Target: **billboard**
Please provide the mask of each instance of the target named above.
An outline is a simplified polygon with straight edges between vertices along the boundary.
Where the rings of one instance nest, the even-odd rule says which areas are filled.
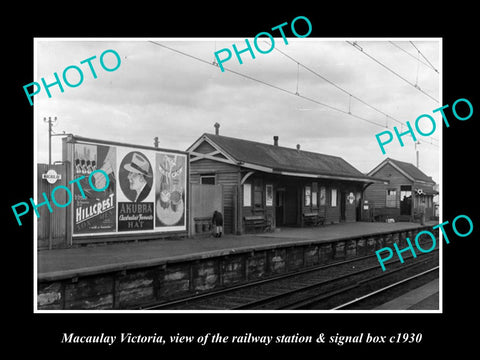
[[[79,178],[83,194],[78,186],[73,188],[72,236],[148,233],[186,231],[186,212],[188,161],[186,153],[172,150],[145,148],[121,144],[77,141],[72,144],[73,165],[72,170],[73,179]],[[108,177],[109,185],[103,192],[93,191],[88,185],[89,174],[100,168]],[[91,178],[96,188],[103,188],[107,181],[104,174],[96,171]]]

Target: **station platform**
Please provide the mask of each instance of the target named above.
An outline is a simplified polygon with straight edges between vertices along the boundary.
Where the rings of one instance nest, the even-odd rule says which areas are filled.
[[[212,236],[171,240],[153,240],[61,249],[43,250],[37,252],[37,275],[39,280],[51,280],[61,278],[80,276],[86,276],[103,272],[153,266],[168,262],[188,261],[249,251],[271,249],[280,246],[296,245],[348,239],[407,230],[436,225],[437,222],[427,223],[423,226],[417,223],[406,222],[390,223],[354,222],[304,228],[281,228],[274,232],[239,235],[223,235],[220,239]]]
[[[377,223],[357,222],[306,228],[283,228],[275,232],[241,235],[227,235],[220,238],[204,237],[169,240],[153,240],[40,251],[36,252],[37,281],[37,309],[42,311],[71,310],[124,310],[141,308],[148,305],[180,298],[300,270],[307,267],[373,254],[375,250],[398,243],[400,247],[406,246],[406,237],[413,238],[424,230],[430,230],[438,237],[438,229],[432,230],[435,222],[422,225],[415,223]]]
[[[435,279],[426,284],[412,290],[402,295],[375,308],[375,310],[439,310],[439,279]]]

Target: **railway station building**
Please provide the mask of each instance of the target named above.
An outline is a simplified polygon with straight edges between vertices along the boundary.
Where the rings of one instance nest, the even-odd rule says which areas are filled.
[[[203,133],[187,150],[190,160],[190,183],[195,186],[207,185],[221,187],[221,206],[217,209],[224,212],[224,232],[238,234],[270,230],[287,226],[296,227],[359,221],[362,216],[361,204],[365,188],[374,183],[384,181],[362,173],[341,157],[300,150],[300,146],[294,149],[280,146],[278,137],[274,135],[272,144],[263,143],[219,135],[217,123],[215,134]],[[204,196],[204,204],[196,202],[196,206],[208,206],[209,198]],[[192,218],[192,225],[197,225],[202,218]]]
[[[409,163],[387,158],[374,168],[367,175],[376,177],[388,180],[388,182],[378,182],[367,188],[365,192],[365,199],[370,211],[369,217],[373,220],[380,221],[384,221],[389,218],[399,221],[413,221],[417,220],[422,206],[424,207],[425,219],[428,220],[435,216],[435,207],[434,198],[438,193],[437,186],[431,177],[427,175],[414,165]]]

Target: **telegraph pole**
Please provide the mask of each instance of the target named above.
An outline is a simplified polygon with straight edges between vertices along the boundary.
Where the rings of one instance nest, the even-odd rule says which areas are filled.
[[[416,142],[415,142],[416,158],[416,167],[419,168],[419,151],[417,147],[419,144],[420,146],[420,142],[418,141]]]
[[[48,127],[49,133],[49,165],[51,165],[51,146],[52,128],[52,124],[56,122],[57,121],[57,117],[54,118],[52,123],[52,118],[50,117],[49,116],[48,121],[46,117],[43,118],[44,122],[46,123],[48,122],[49,129]]]
[[[52,123],[56,122],[57,121],[57,117],[53,118],[53,122],[51,117],[48,117],[48,121],[46,117],[44,117],[43,121],[48,124],[49,144],[49,165],[51,165],[51,147],[52,127]],[[48,230],[49,237],[48,240],[49,250],[53,249],[52,248],[52,223],[53,221],[51,213],[49,213],[48,216],[49,225]]]

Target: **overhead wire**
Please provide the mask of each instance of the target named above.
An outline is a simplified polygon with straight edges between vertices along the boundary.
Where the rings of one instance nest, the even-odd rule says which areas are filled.
[[[421,60],[417,57],[416,57],[412,54],[397,44],[392,41],[389,41],[390,45],[391,44],[411,57],[415,60],[422,64],[428,68],[434,71],[438,74],[439,74],[438,70],[437,69]]]
[[[418,84],[418,80],[420,67],[420,63],[418,61],[417,64],[417,69],[416,74],[415,85],[416,87],[420,86]],[[419,52],[417,52],[417,59],[419,59]]]
[[[295,93],[277,86],[258,79],[252,77],[248,75],[244,74],[238,72],[224,67],[224,70],[235,74],[256,82],[262,83],[262,84],[276,89],[290,94],[295,95]],[[217,67],[219,66],[215,63],[213,63],[195,56],[184,52],[177,49],[172,48],[163,44],[152,41],[149,41],[152,43],[172,51],[180,54],[194,59],[202,62],[209,65]]]
[[[318,100],[311,98],[305,96],[291,91],[283,88],[255,78],[250,76],[228,68],[224,67],[224,70],[245,78],[284,92],[293,95],[297,96],[304,99],[345,114],[350,115],[357,118],[378,126],[383,128],[384,125],[377,123],[354,114],[350,114],[344,110],[322,102]],[[152,41],[149,41],[152,43],[170,50],[183,55],[194,59],[202,62],[209,65],[217,67],[217,65],[205,60],[190,54],[184,52],[177,49],[172,48],[163,44]]]
[[[369,58],[377,63],[383,67],[387,70],[395,75],[428,97],[438,103],[439,103],[439,100],[435,98],[434,97],[423,90],[418,86],[414,84],[404,77],[393,70],[388,66],[384,64],[374,57],[368,53],[355,42],[345,41],[349,44]]]
[[[264,85],[286,93],[292,95],[299,97],[306,100],[336,111],[353,117],[358,119],[380,127],[385,128],[385,125],[376,122],[354,114],[349,111],[344,110],[309,97],[299,94],[297,87],[297,92],[293,92],[289,90],[267,82],[239,72],[225,67],[223,67],[225,71],[229,72],[247,79],[260,83]],[[151,43],[169,50],[190,58],[194,59],[203,63],[211,66],[218,67],[218,65],[215,61],[211,62],[177,49],[168,46],[164,44],[153,41],[148,41]],[[432,142],[431,145],[438,146]]]
[[[400,124],[405,124],[401,121],[392,116],[393,115],[388,114],[374,106],[368,103],[357,96],[353,95],[352,93],[338,85],[334,82],[328,79],[324,76],[313,70],[279,49],[275,48],[275,50],[279,52],[286,57],[293,61],[297,63],[305,69],[318,77],[319,77],[336,88],[358,101],[383,115],[384,115],[394,120]]]
[[[439,73],[438,71],[432,64],[418,48],[412,41],[409,41],[411,44],[418,52],[428,63],[433,70],[437,73]]]
[[[389,118],[393,120],[402,125],[406,125],[405,123],[397,119],[391,115],[368,103],[357,96],[353,95],[352,93],[338,85],[336,83],[315,71],[309,67],[305,65],[298,60],[287,54],[279,49],[275,48],[276,52],[277,51],[306,70],[310,72],[316,76],[322,79],[328,83],[349,96],[349,109],[348,113],[351,114],[350,110],[351,106],[351,99],[353,98],[361,103],[383,115],[388,119]],[[438,141],[438,139],[431,137],[432,140]],[[298,88],[298,76],[297,78],[297,90]],[[271,44],[265,41],[265,42],[271,46]],[[384,127],[388,127],[388,125]]]

